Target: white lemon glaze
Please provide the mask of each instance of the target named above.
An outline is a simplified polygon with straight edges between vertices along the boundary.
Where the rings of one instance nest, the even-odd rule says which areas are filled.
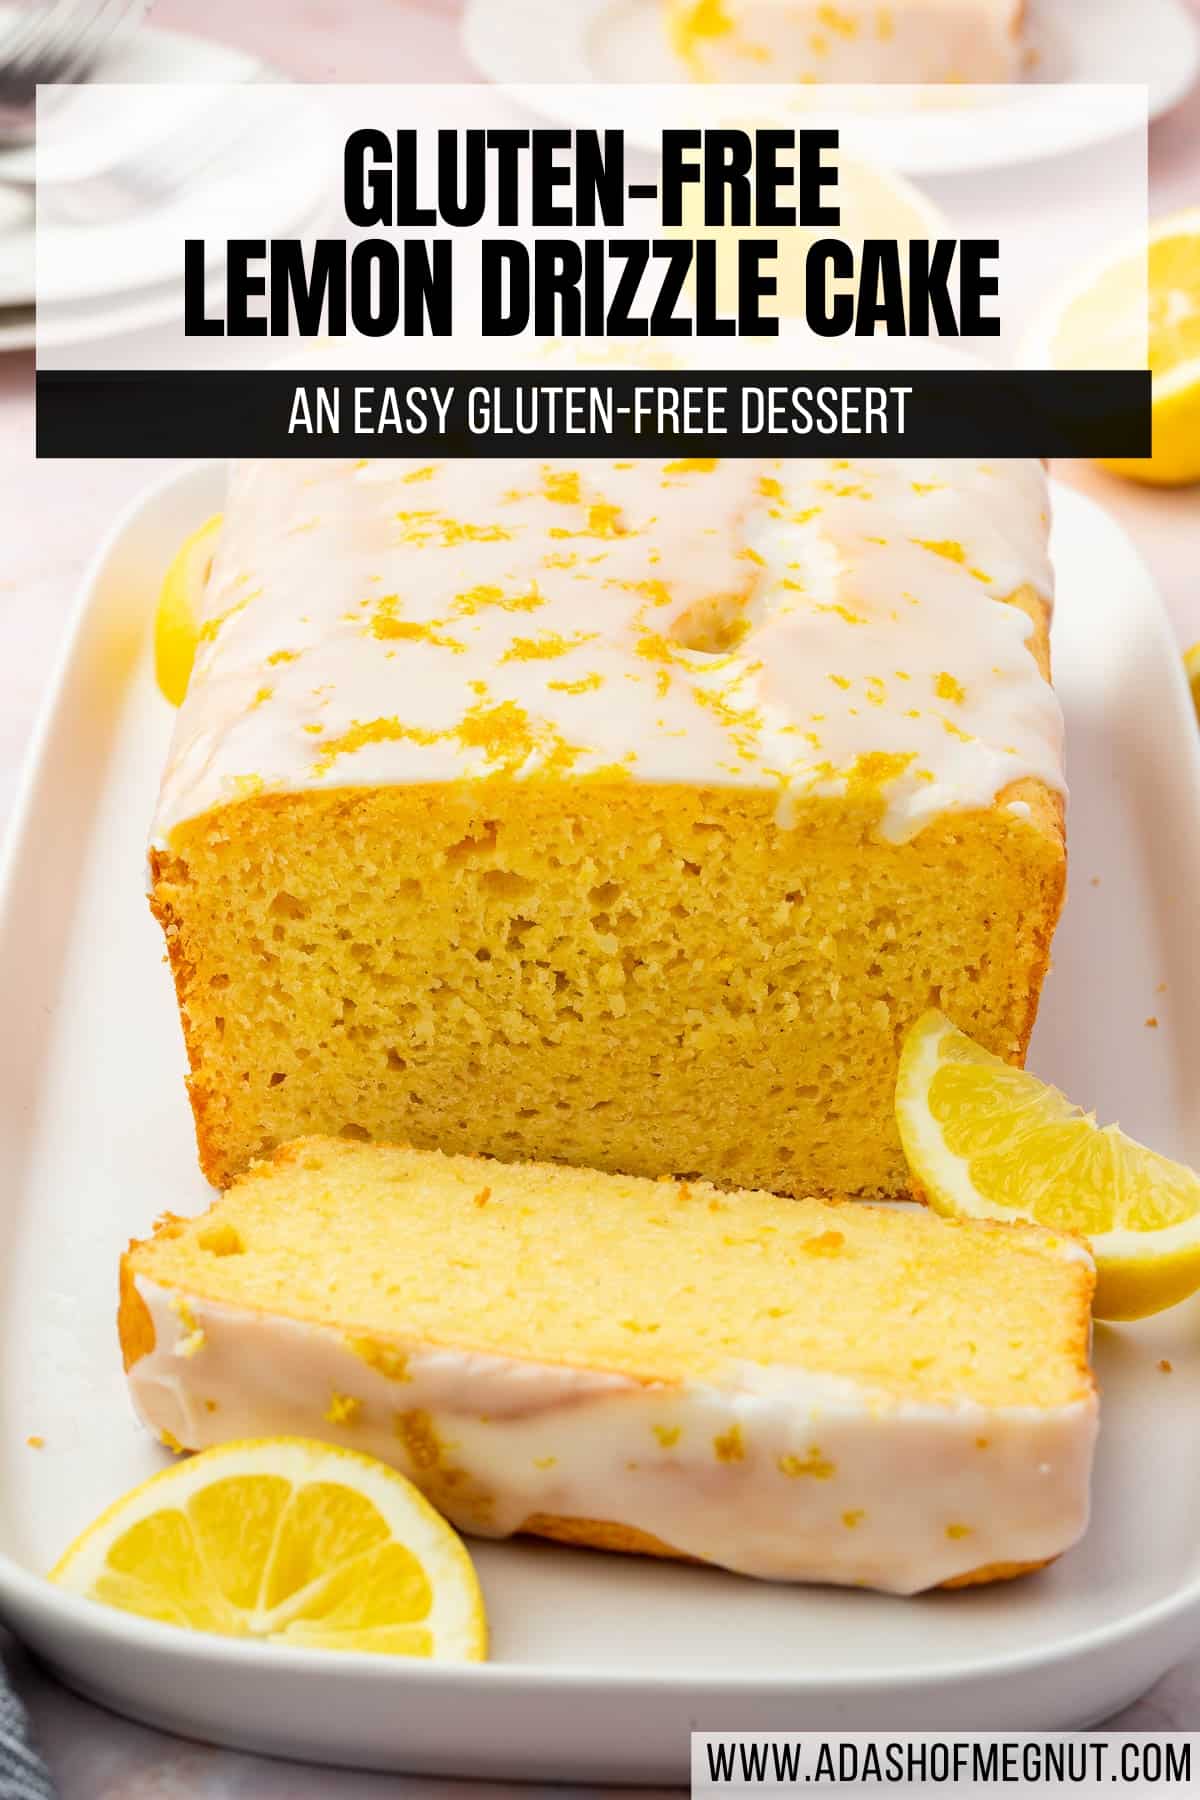
[[[129,1369],[130,1392],[142,1421],[170,1442],[191,1448],[262,1434],[302,1434],[348,1445],[400,1467],[459,1528],[484,1536],[509,1536],[536,1514],[599,1520],[639,1530],[686,1554],[753,1577],[869,1586],[907,1595],[990,1565],[1042,1561],[1067,1549],[1085,1530],[1097,1408],[1094,1395],[1054,1409],[904,1402],[819,1371],[734,1363],[720,1380],[647,1384],[613,1373],[519,1361],[452,1348],[416,1348],[404,1353],[327,1328],[183,1295],[139,1275],[134,1280],[154,1326],[154,1347]]]
[[[1031,620],[1012,595],[1050,595],[1047,483],[1038,462],[645,460],[634,461],[254,462],[234,466],[190,690],[179,715],[152,836],[162,849],[176,826],[246,794],[469,779],[502,773],[522,778],[611,775],[649,782],[752,786],[776,793],[781,824],[798,794],[836,794],[865,772],[884,795],[883,835],[902,840],[943,811],[987,807],[1008,783],[1031,776],[1062,792],[1062,714],[1030,651]]]
[[[1017,80],[1023,66],[1022,22],[1024,0],[835,0],[835,5],[822,0],[664,0],[671,45],[690,78],[701,81],[870,83],[1007,82]]]

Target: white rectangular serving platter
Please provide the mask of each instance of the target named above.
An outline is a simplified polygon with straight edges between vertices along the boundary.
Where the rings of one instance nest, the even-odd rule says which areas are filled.
[[[1016,1583],[904,1601],[860,1592],[763,1585],[715,1572],[528,1543],[474,1545],[493,1627],[493,1662],[469,1667],[291,1650],[170,1630],[57,1592],[41,1578],[68,1541],[109,1502],[167,1460],[135,1423],[125,1395],[114,1322],[118,1252],[165,1208],[192,1213],[209,1199],[196,1166],[175,1000],[143,894],[144,839],[172,717],[152,683],[150,627],[160,573],[180,538],[221,506],[222,473],[210,467],[170,479],[120,521],[92,567],[29,769],[0,899],[0,1451],[0,1615],[75,1689],[157,1727],[255,1750],[370,1767],[485,1776],[660,1781],[686,1779],[690,1729],[1070,1728],[1109,1717],[1200,1643],[1200,1423],[1200,1302],[1142,1326],[1096,1331],[1104,1414],[1091,1528],[1083,1544],[1043,1574]],[[1069,728],[1071,891],[1030,1065],[1163,1151],[1200,1163],[1200,973],[1192,953],[1200,888],[1200,750],[1176,648],[1150,580],[1123,533],[1096,506],[1061,488],[1055,495],[1059,599],[1053,651]]]

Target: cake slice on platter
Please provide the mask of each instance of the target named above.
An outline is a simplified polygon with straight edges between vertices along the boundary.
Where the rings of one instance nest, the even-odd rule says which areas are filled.
[[[945,1222],[929,1211],[822,1202],[379,1146],[313,1138],[276,1151],[197,1219],[166,1218],[122,1259],[120,1333],[132,1397],[144,1422],[177,1449],[282,1433],[321,1438],[393,1462],[461,1529],[495,1538],[522,1531],[597,1547],[700,1560],[755,1577],[871,1586],[900,1593],[1020,1575],[1066,1550],[1084,1531],[1098,1406],[1087,1359],[1094,1266],[1078,1242],[1029,1226]]]
[[[669,44],[685,75],[702,82],[845,83],[1008,83],[1020,79],[1026,59],[1024,0],[852,0],[828,4],[821,0],[662,0]]]

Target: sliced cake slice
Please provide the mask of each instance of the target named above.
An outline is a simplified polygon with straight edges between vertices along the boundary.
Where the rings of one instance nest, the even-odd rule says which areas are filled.
[[[318,1138],[291,1143],[251,1170],[200,1219],[166,1218],[122,1260],[120,1332],[134,1404],[145,1423],[175,1449],[277,1432],[309,1435],[361,1449],[400,1467],[459,1528],[490,1537],[526,1532],[602,1547],[695,1559],[758,1577],[865,1585],[901,1593],[1024,1573],[1066,1550],[1084,1530],[1098,1405],[1087,1360],[1092,1261],[1078,1244],[1031,1227],[947,1222],[927,1212],[778,1196]]]
[[[671,48],[688,78],[702,82],[841,83],[1007,83],[1020,79],[1027,61],[1024,0],[839,0],[836,5],[824,0],[663,0],[664,19]]]

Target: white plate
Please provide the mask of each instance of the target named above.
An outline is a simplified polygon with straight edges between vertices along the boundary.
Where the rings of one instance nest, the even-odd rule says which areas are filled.
[[[166,83],[235,83],[255,78],[264,67],[257,58],[236,47],[177,31],[146,27],[134,16],[109,39],[89,72],[89,82],[153,84]],[[37,154],[34,144],[0,146],[0,180],[33,181]],[[111,122],[103,122],[103,140],[93,134],[94,147],[80,143],[81,153],[97,160],[120,155],[124,144],[123,128],[117,125],[115,139]],[[7,31],[27,8],[27,1],[23,6],[0,5],[0,36]],[[81,84],[74,95],[64,94],[58,103],[64,108],[74,108],[87,89]],[[88,128],[86,101],[80,114],[81,141]]]
[[[61,101],[49,133],[64,174],[74,167],[99,170],[138,154],[140,145],[186,129],[188,118],[210,103],[200,91],[173,99],[148,93],[135,109],[114,109],[103,90],[112,83],[153,87],[182,84],[191,89],[276,79],[260,60],[240,50],[176,32],[140,29],[114,40],[96,66],[91,82]],[[163,207],[119,227],[102,227],[102,256],[92,253],[96,235],[85,228],[44,225],[38,239],[39,299],[75,301],[88,295],[124,291],[178,275],[179,252],[168,209]],[[33,146],[0,149],[0,307],[28,303],[34,299]],[[279,141],[274,155],[252,158],[254,179],[270,196],[285,177],[291,192],[317,179],[305,167],[305,134],[300,131],[295,142]]]
[[[1043,84],[1144,84],[1152,119],[1182,99],[1200,72],[1200,25],[1180,0],[1038,0],[1032,8],[1032,41],[1037,55],[1033,79],[1016,88],[946,88],[946,105],[924,119],[906,112],[902,147],[886,129],[879,136],[879,157],[907,173],[933,174],[1033,161],[1087,147],[1122,128],[1106,107],[1059,106]],[[683,79],[662,32],[661,0],[468,0],[461,25],[464,49],[481,73],[495,83],[532,84],[521,99],[532,109],[566,124],[578,124],[565,83],[676,83]],[[624,104],[614,95],[611,118],[590,121],[624,126],[629,144],[656,150],[659,122],[632,98]]]
[[[1062,1728],[1098,1721],[1129,1701],[1200,1641],[1200,1549],[1193,1498],[1200,1489],[1200,1309],[1193,1305],[1150,1325],[1097,1332],[1104,1416],[1092,1529],[1083,1544],[1043,1575],[1008,1585],[904,1601],[858,1592],[766,1586],[719,1573],[529,1543],[475,1547],[494,1629],[494,1662],[469,1668],[284,1649],[174,1631],[57,1592],[38,1575],[104,1505],[165,1460],[134,1421],[125,1396],[114,1322],[118,1252],[164,1208],[192,1212],[208,1199],[196,1169],[174,997],[142,891],[143,843],[171,715],[152,687],[148,638],[154,590],[176,541],[221,504],[220,472],[210,468],[170,479],[120,522],[88,575],[72,640],[31,762],[0,901],[0,1284],[0,1606],[7,1621],[74,1687],[109,1706],[170,1730],[258,1750],[381,1767],[519,1778],[684,1779],[690,1728],[942,1728]],[[1072,884],[1033,1064],[1169,1151],[1200,1159],[1200,974],[1194,961],[1194,896],[1200,889],[1200,757],[1177,652],[1149,579],[1120,530],[1091,503],[1061,491],[1055,536],[1062,594],[1054,645],[1072,745]]]
[[[132,360],[119,340],[134,333],[148,333],[153,327],[183,319],[184,295],[181,283],[152,284],[129,295],[102,298],[72,306],[44,307],[39,321],[35,307],[24,327],[28,345],[35,345],[42,354],[87,345],[98,347],[87,359],[89,366],[131,367]],[[140,362],[152,363],[152,339],[138,344]],[[0,348],[6,347],[6,340],[0,330]]]
[[[36,341],[36,315],[32,306],[0,310],[0,353],[21,351],[33,348]]]
[[[312,89],[267,81],[243,83],[238,106],[228,107],[229,84],[189,86],[186,107],[181,100],[180,149],[173,153],[171,129],[162,125],[162,90],[131,87],[87,90],[96,112],[106,117],[146,115],[159,123],[167,164],[177,153],[186,165],[197,143],[211,141],[211,160],[159,196],[150,196],[127,212],[94,225],[58,223],[52,210],[56,189],[40,189],[37,240],[37,302],[40,310],[59,303],[70,306],[91,298],[130,295],[148,286],[182,278],[183,238],[196,235],[209,240],[208,269],[215,267],[213,251],[228,236],[286,236],[308,218],[332,187],[327,135],[316,126],[319,104]]]

